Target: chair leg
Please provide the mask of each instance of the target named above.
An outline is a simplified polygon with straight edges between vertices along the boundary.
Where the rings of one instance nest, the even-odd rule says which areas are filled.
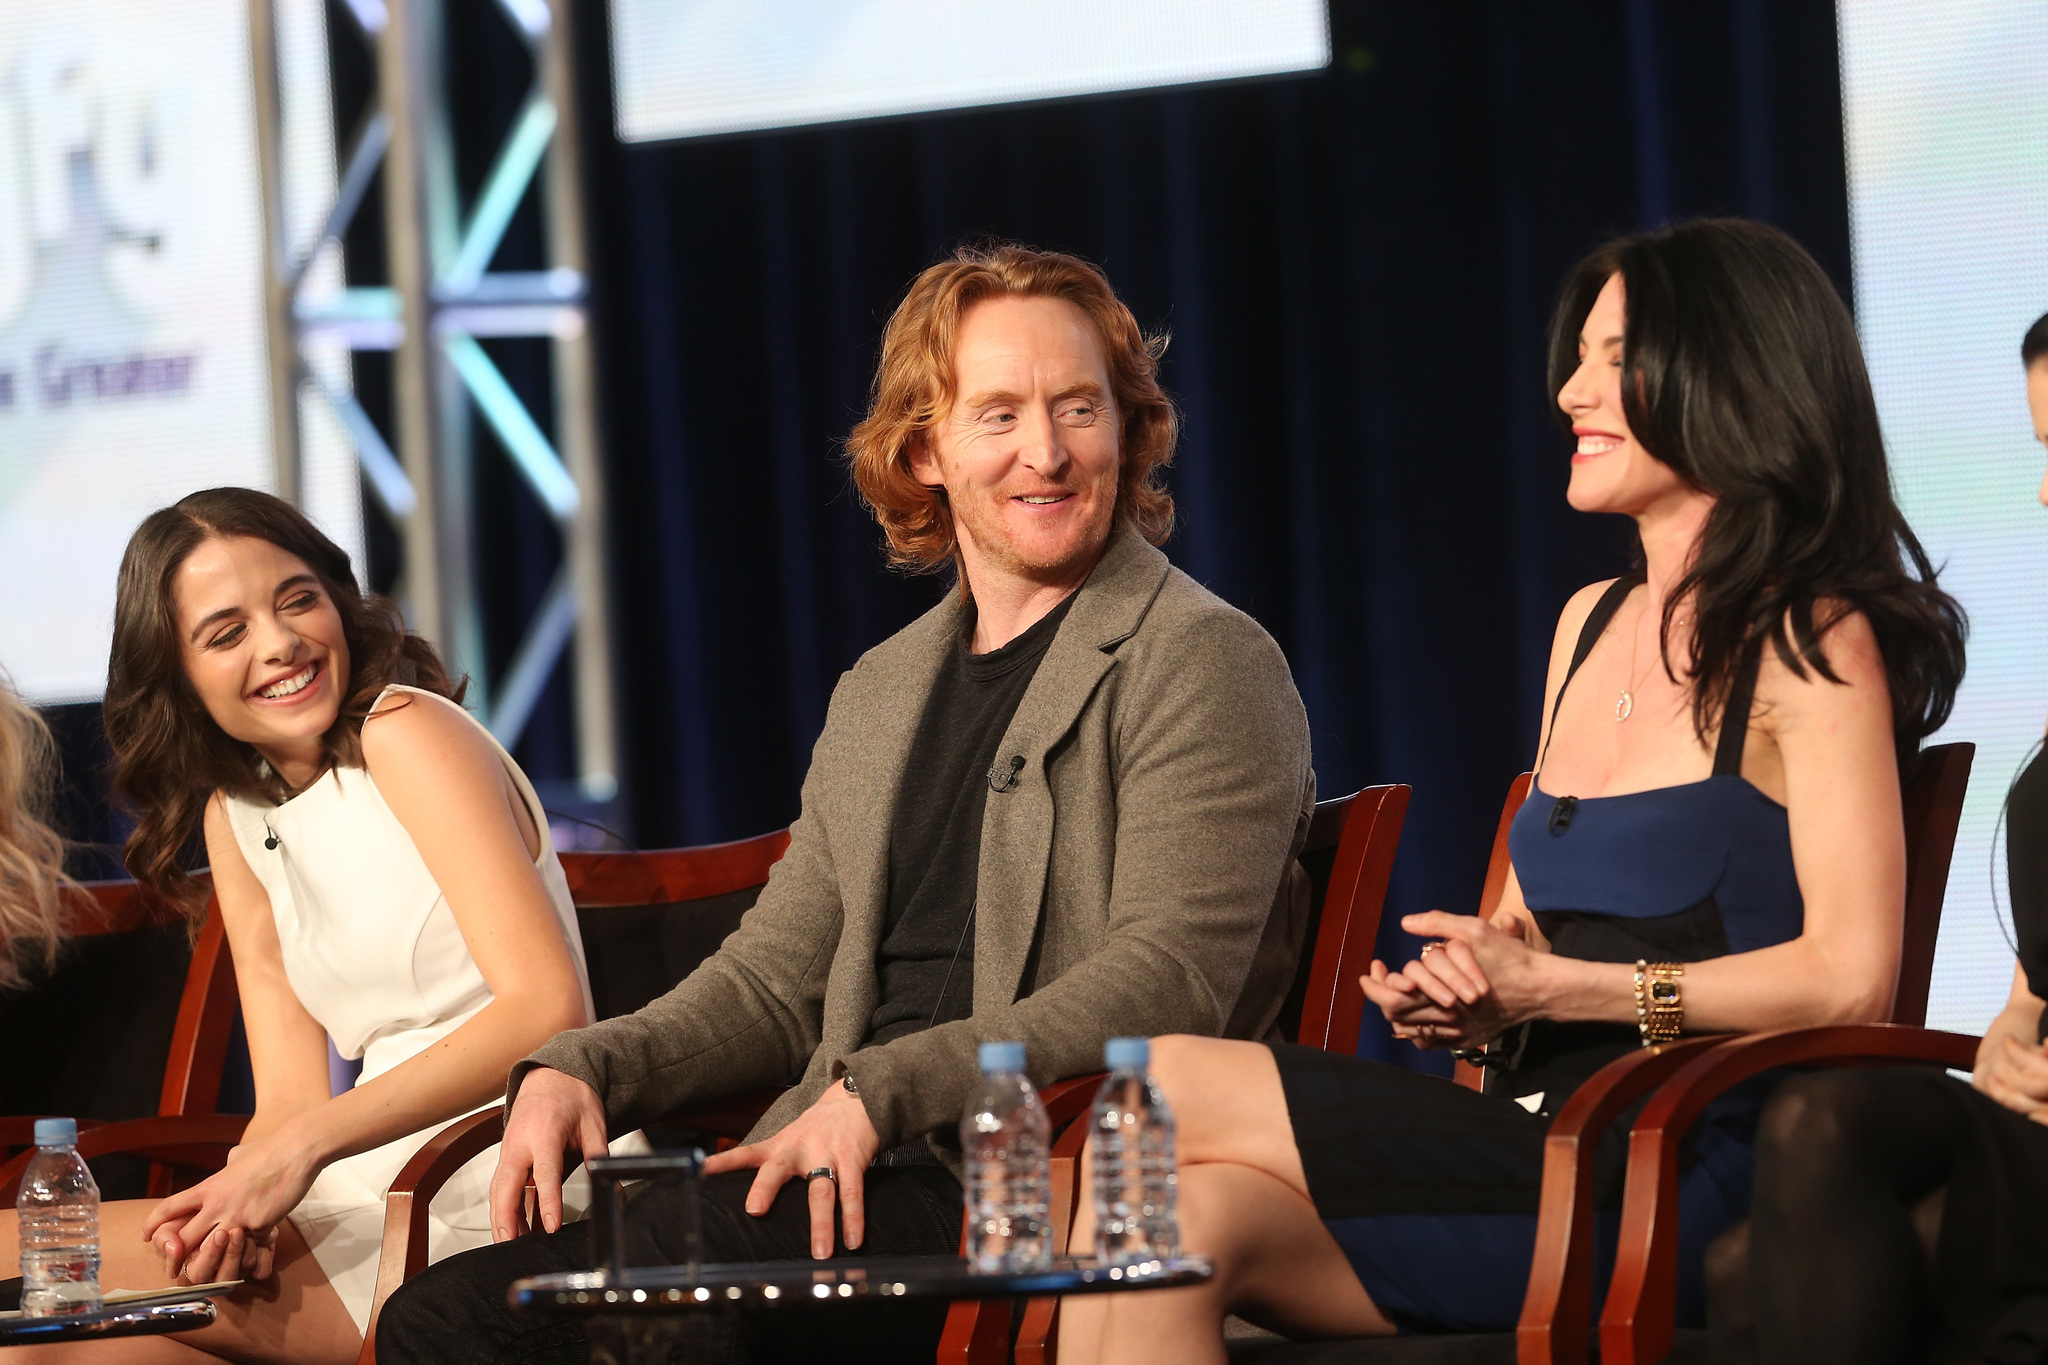
[[[1054,1297],[1028,1299],[1023,1306],[1015,1353],[1015,1365],[1056,1365],[1060,1300]]]
[[[1006,1300],[958,1301],[951,1305],[937,1355],[938,1365],[1006,1365],[1009,1357],[1011,1308]]]
[[[1051,1196],[1056,1246],[1070,1251],[1069,1241],[1079,1202],[1080,1151],[1086,1135],[1085,1126],[1077,1124],[1062,1136],[1051,1159]],[[1061,1300],[1054,1296],[1024,1300],[1019,1313],[1019,1325],[1014,1344],[1015,1365],[1055,1365]]]

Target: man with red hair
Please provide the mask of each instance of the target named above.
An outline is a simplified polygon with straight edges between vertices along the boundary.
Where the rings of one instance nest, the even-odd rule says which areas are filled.
[[[797,1078],[742,1146],[709,1159],[703,1193],[707,1260],[953,1252],[962,1220],[957,1123],[976,1082],[980,1041],[1021,1039],[1036,1083],[1097,1070],[1107,1038],[1184,1032],[1258,1039],[1272,1030],[1303,942],[1307,882],[1294,861],[1315,801],[1306,720],[1282,653],[1258,625],[1173,568],[1155,547],[1171,529],[1172,501],[1157,479],[1173,453],[1177,418],[1155,375],[1163,341],[1147,338],[1097,269],[1070,256],[1008,246],[965,250],[923,272],[887,325],[870,411],[848,441],[855,480],[901,567],[956,570],[959,590],[859,661],[837,686],[786,854],[741,927],[688,979],[638,1013],[558,1036],[514,1070],[492,1203],[497,1245],[441,1262],[390,1299],[377,1331],[380,1361],[584,1360],[588,1348],[573,1324],[517,1319],[504,1305],[512,1278],[591,1265],[582,1229],[560,1229],[564,1161],[603,1153],[608,1130],[626,1131],[675,1108]],[[944,1314],[907,1302],[869,1311],[858,1335],[834,1337],[834,1360],[929,1358]],[[805,1348],[822,1309],[755,1314],[720,1351],[765,1361]],[[681,1261],[672,1191],[655,1188],[628,1206],[628,1238],[639,1263]],[[537,1187],[539,1230],[525,1233],[521,1193]]]

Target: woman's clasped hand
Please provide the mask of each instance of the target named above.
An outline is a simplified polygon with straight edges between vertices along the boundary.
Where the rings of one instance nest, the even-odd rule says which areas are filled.
[[[1397,973],[1376,958],[1360,983],[1368,1000],[1385,1013],[1395,1036],[1425,1048],[1480,1048],[1507,1030],[1545,1013],[1553,994],[1545,969],[1550,947],[1530,921],[1502,910],[1490,918],[1433,911],[1404,917],[1401,927],[1409,933],[1435,939]]]
[[[1971,1081],[1974,1087],[1999,1103],[2037,1123],[2048,1125],[2048,1051],[2040,1044],[2030,1045],[2011,1033],[1995,1030],[1987,1033],[1979,1050]]]
[[[142,1237],[160,1252],[167,1276],[195,1284],[234,1279],[263,1280],[271,1277],[279,1225],[306,1194],[319,1170],[302,1143],[293,1142],[281,1130],[257,1142],[234,1147],[224,1168],[209,1178],[160,1202],[143,1221]]]

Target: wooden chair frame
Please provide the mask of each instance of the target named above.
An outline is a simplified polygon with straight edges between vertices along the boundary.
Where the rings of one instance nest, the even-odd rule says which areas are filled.
[[[1687,1129],[1711,1101],[1735,1085],[1776,1067],[1822,1064],[1836,1066],[1920,1062],[1973,1070],[1979,1038],[1892,1023],[1798,1029],[1696,1041],[1713,1044],[1696,1052],[1657,1090],[1631,1129],[1626,1189],[1616,1264],[1600,1326],[1601,1358],[1605,1365],[1647,1365],[1664,1360],[1674,1344],[1678,1227],[1678,1148]]]
[[[1336,847],[1314,943],[1303,946],[1311,954],[1303,1009],[1294,1042],[1326,1051],[1355,1052],[1366,1000],[1357,982],[1369,969],[1411,789],[1397,784],[1366,788],[1352,795],[1319,803],[1303,852]],[[1075,1121],[1088,1112],[1103,1073],[1057,1081],[1041,1093],[1056,1139],[1052,1153],[1055,1232],[1063,1247],[1085,1192],[1080,1189],[1079,1168],[1088,1125]],[[951,1306],[938,1354],[939,1365],[996,1365],[1010,1357],[1010,1301],[983,1300],[958,1302]],[[1048,1297],[1024,1300],[1014,1344],[1017,1365],[1050,1365],[1055,1355],[1059,1299]]]
[[[1407,785],[1393,784],[1364,788],[1350,797],[1319,803],[1306,848],[1335,846],[1336,852],[1314,943],[1303,946],[1311,955],[1307,991],[1295,1042],[1327,1051],[1355,1051],[1366,1002],[1357,980],[1367,973],[1377,939],[1388,886],[1411,792]],[[1343,907],[1344,913],[1332,914],[1331,907]]]
[[[216,1170],[239,1137],[239,1127],[214,1153],[212,1140],[198,1135],[226,1133],[226,1123],[192,1130],[187,1138],[176,1140],[164,1121],[214,1117],[229,1043],[240,1002],[218,904],[209,898],[207,916],[195,941],[168,1052],[157,1117],[111,1123],[80,1119],[81,1153],[87,1157],[118,1153],[149,1156],[152,1161],[147,1197],[163,1198],[174,1190],[175,1165]],[[130,880],[81,883],[69,931],[76,935],[114,933],[179,922],[183,917]],[[0,1167],[0,1207],[13,1207],[22,1172],[32,1155],[33,1117],[0,1117],[0,1148],[25,1148]],[[175,1150],[175,1157],[156,1154]]]
[[[749,838],[717,844],[641,852],[570,852],[559,855],[577,911],[696,900],[762,886],[790,843],[790,833],[785,829]]]

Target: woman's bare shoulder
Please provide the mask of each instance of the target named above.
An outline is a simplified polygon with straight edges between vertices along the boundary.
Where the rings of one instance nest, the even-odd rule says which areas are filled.
[[[1772,644],[1763,649],[1757,680],[1757,695],[1765,725],[1800,723],[1830,718],[1831,725],[1856,713],[1869,713],[1873,723],[1880,712],[1888,734],[1891,708],[1887,670],[1881,646],[1867,616],[1842,601],[1821,600],[1813,607],[1818,649],[1826,665],[1827,675],[1808,658],[1795,670]],[[1788,619],[1786,638],[1798,648]]]
[[[1848,603],[1823,598],[1814,604],[1813,615],[1816,643],[1827,668],[1839,682],[1852,687],[1885,683],[1886,673],[1883,651],[1868,617]],[[1765,648],[1758,684],[1793,689],[1832,685],[1809,660],[1802,660],[1803,668],[1796,670],[1788,665],[1776,647]],[[1797,650],[1797,637],[1789,614],[1784,626],[1786,639]]]
[[[1618,579],[1611,578],[1589,584],[1573,593],[1562,610],[1554,636],[1551,666],[1553,674],[1560,673],[1568,663],[1578,637],[1599,601]]]
[[[1568,600],[1560,616],[1559,625],[1560,634],[1570,631],[1575,634],[1583,625],[1597,603],[1614,584],[1619,581],[1618,577],[1593,582],[1575,591]]]
[[[361,740],[364,763],[381,782],[380,767],[412,768],[416,763],[467,760],[497,766],[496,752],[479,726],[459,705],[440,696],[417,691],[392,689],[381,695],[362,725]]]

